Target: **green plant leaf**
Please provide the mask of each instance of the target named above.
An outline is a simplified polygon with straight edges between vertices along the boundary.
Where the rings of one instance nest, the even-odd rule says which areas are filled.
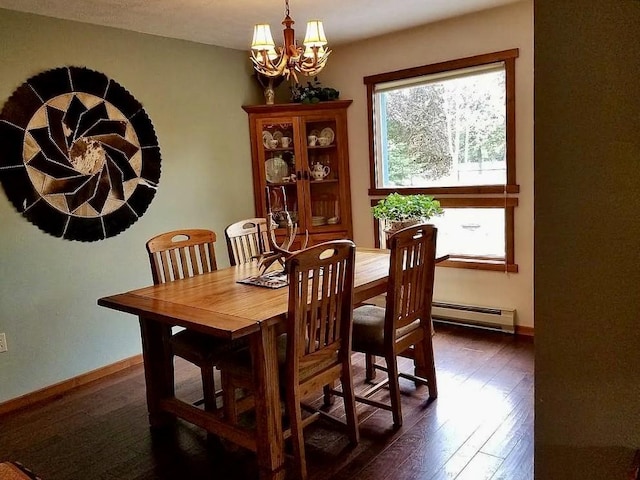
[[[392,193],[385,198],[379,201],[372,209],[374,218],[394,221],[400,221],[417,218],[427,220],[434,216],[441,216],[443,212],[439,201],[430,196],[424,195],[401,195],[397,193]]]

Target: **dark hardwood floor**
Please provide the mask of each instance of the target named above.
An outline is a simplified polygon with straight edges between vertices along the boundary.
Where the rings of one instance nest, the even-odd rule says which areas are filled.
[[[361,440],[357,447],[350,449],[346,437],[327,421],[316,422],[305,430],[310,479],[397,480],[406,479],[533,480],[533,342],[529,339],[468,328],[437,325],[434,339],[440,398],[426,406],[427,389],[402,379],[404,426],[396,431],[392,430],[391,413],[359,404]],[[46,480],[149,479],[257,479],[256,461],[252,453],[207,439],[205,432],[180,420],[172,430],[151,433],[147,421],[143,370],[140,366],[81,388],[54,401],[0,417],[0,460],[19,460]],[[198,398],[199,371],[177,358],[176,375],[180,395],[187,399]],[[362,387],[362,358],[354,356],[357,386]],[[342,402],[338,398],[334,409],[339,415]],[[384,390],[377,395],[382,398],[388,394]]]

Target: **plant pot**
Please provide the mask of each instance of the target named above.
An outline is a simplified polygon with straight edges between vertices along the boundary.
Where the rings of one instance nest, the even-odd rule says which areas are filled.
[[[401,221],[386,221],[385,223],[386,225],[384,229],[385,233],[387,233],[387,237],[391,235],[397,231],[410,226],[416,225],[422,222],[424,220],[421,218],[415,218],[413,219],[409,219]]]

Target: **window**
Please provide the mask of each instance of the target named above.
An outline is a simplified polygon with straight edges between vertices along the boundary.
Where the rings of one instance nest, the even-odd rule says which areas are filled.
[[[380,167],[376,183],[384,188],[420,187],[501,184],[506,184],[506,139],[505,72],[503,62],[487,66],[472,68],[440,75],[430,75],[408,80],[386,82],[375,86],[376,129],[375,144]]]
[[[449,266],[516,271],[513,247],[513,214],[519,188],[515,180],[515,60],[518,49],[505,51],[371,76],[364,79],[368,93],[370,139],[371,187],[369,193],[372,197],[380,197],[395,191],[402,193],[423,193],[435,196],[441,201],[446,214],[431,221],[439,227],[439,252],[450,254]]]

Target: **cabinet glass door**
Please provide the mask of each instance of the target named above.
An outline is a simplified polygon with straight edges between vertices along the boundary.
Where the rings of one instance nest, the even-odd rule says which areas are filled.
[[[310,229],[316,232],[329,231],[336,228],[341,222],[340,186],[341,172],[341,165],[338,148],[340,140],[337,135],[337,128],[335,119],[314,119],[305,119],[304,129],[306,144],[306,157],[309,180],[308,184],[310,208],[310,217],[308,221]]]
[[[285,227],[287,219],[285,212],[287,212],[295,224],[298,220],[299,200],[302,196],[298,194],[296,158],[295,152],[296,146],[294,125],[290,122],[272,121],[267,119],[261,122],[261,134],[262,144],[260,148],[264,165],[265,193],[267,211],[272,211],[274,221],[281,227]]]

